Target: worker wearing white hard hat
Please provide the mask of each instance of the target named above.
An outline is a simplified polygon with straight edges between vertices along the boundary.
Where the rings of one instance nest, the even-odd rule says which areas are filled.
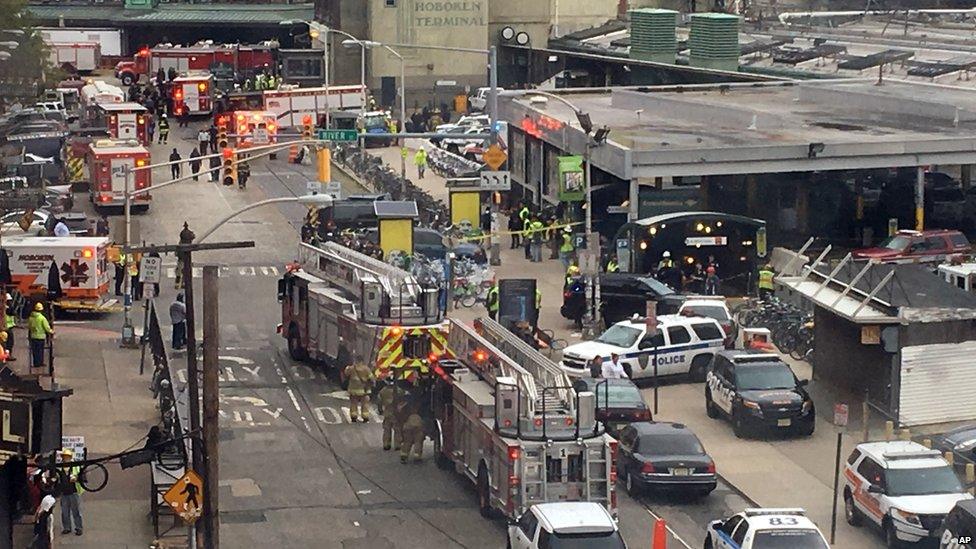
[[[662,255],[662,259],[659,262],[657,268],[658,271],[668,268],[670,268],[673,264],[670,251],[665,250]]]

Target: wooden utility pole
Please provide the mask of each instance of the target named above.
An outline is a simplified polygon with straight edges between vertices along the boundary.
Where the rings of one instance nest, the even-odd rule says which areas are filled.
[[[204,546],[210,549],[217,549],[219,545],[219,507],[218,498],[219,460],[218,447],[219,431],[218,414],[219,404],[218,361],[219,337],[218,284],[218,266],[208,265],[203,269],[203,396],[203,435],[206,452],[206,482],[203,495]]]
[[[203,397],[204,403],[203,448],[197,435],[191,438],[192,467],[204,480],[204,548],[214,549],[218,548],[218,485],[218,392],[217,365],[218,359],[217,274],[216,267],[209,266],[205,268],[204,289],[204,370]],[[203,243],[194,243],[195,235],[184,222],[184,227],[180,234],[180,244],[136,247],[128,249],[127,253],[141,252],[176,253],[182,264],[182,277],[186,308],[187,340],[187,370],[190,423],[191,433],[200,434],[200,405],[195,332],[195,314],[193,298],[193,275],[192,252],[199,251],[244,248],[254,248],[254,241]],[[202,458],[206,449],[207,459]]]

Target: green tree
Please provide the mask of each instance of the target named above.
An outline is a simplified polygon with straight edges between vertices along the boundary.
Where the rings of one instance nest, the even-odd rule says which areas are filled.
[[[0,0],[0,101],[11,101],[17,98],[28,98],[36,96],[43,87],[45,82],[56,82],[60,75],[58,70],[49,63],[48,50],[40,35],[35,31],[29,14],[26,9],[27,4],[26,0]]]

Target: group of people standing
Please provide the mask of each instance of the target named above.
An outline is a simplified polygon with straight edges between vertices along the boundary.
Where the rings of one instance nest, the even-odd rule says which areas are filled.
[[[411,372],[405,379],[395,380],[391,369],[384,369],[375,374],[359,355],[354,355],[351,364],[343,370],[343,376],[348,382],[348,390],[350,402],[350,420],[354,423],[358,421],[370,422],[370,396],[374,391],[376,383],[381,385],[376,393],[378,409],[383,418],[382,439],[383,449],[387,451],[399,448],[401,464],[407,464],[411,459],[416,463],[422,461],[423,447],[426,436],[425,417],[428,407],[424,406],[429,397],[428,388],[420,382],[416,372]]]

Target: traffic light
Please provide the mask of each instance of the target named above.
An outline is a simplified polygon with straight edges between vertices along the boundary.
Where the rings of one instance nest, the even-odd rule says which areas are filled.
[[[313,121],[311,115],[305,115],[302,120],[303,124],[302,139],[305,140],[311,140],[313,137]]]
[[[318,180],[322,183],[329,183],[331,180],[331,151],[324,147],[318,150],[317,155]]]
[[[218,122],[217,131],[217,147],[223,150],[228,148],[229,144],[227,133],[227,124],[225,118],[221,117]]]
[[[222,165],[222,171],[223,173],[222,182],[224,186],[232,186],[236,184],[238,176],[237,169],[237,154],[234,149],[224,148],[222,152],[223,156]]]

